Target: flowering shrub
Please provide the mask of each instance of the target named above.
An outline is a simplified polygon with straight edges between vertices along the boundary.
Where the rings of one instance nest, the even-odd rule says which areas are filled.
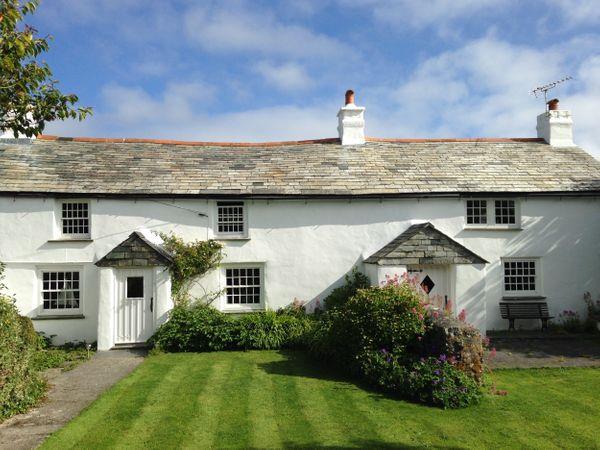
[[[571,310],[565,310],[558,314],[559,326],[566,331],[575,333],[583,331],[584,327],[579,315],[578,312]]]
[[[312,349],[322,357],[334,360],[356,372],[360,367],[360,356],[370,351],[385,348],[396,354],[406,353],[407,346],[425,331],[425,312],[420,295],[406,283],[367,288],[360,290],[344,304],[324,314],[319,337]]]
[[[407,396],[420,402],[446,408],[456,408],[465,407],[477,403],[481,397],[481,392],[478,384],[473,379],[457,368],[449,358],[442,354],[438,357],[423,358],[411,365],[407,370],[404,389]]]

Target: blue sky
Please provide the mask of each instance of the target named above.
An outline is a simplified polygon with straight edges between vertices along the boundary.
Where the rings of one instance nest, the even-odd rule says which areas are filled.
[[[336,114],[347,88],[356,90],[358,104],[366,107],[367,135],[382,137],[422,137],[535,136],[535,116],[544,110],[543,101],[528,94],[533,87],[571,74],[574,79],[554,91],[564,108],[573,110],[576,142],[600,158],[600,129],[597,118],[600,105],[600,10],[597,0],[428,0],[292,0],[288,1],[94,0],[42,0],[39,11],[27,21],[55,38],[47,58],[64,92],[77,92],[83,105],[94,106],[95,115],[81,124],[72,122],[49,124],[46,133],[75,136],[143,137],[204,140],[253,141],[331,137],[336,135]]]

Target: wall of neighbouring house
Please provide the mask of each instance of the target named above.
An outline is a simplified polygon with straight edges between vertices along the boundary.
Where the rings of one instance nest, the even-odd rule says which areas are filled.
[[[405,230],[410,224],[427,221],[490,262],[485,266],[456,266],[457,309],[465,308],[469,319],[482,329],[501,329],[508,325],[499,317],[498,302],[502,295],[500,258],[506,256],[540,257],[543,292],[554,315],[566,308],[585,312],[582,296],[585,291],[600,292],[600,200],[588,198],[531,198],[521,200],[522,230],[473,230],[464,228],[465,200],[446,199],[346,200],[247,200],[250,239],[225,241],[225,263],[257,263],[264,267],[264,297],[267,308],[286,306],[296,298],[314,303],[343,281],[344,275],[356,266],[364,270],[362,261]],[[50,242],[59,236],[56,218],[58,202],[52,199],[0,197],[0,260],[7,264],[6,282],[22,313],[35,317],[40,302],[36,269],[43,266],[62,264],[80,266],[84,268],[83,303],[85,319],[35,321],[36,328],[59,336],[60,340],[97,339],[100,270],[93,264],[135,230],[172,231],[188,240],[213,238],[215,202],[211,200],[179,200],[173,203],[187,210],[148,200],[91,199],[90,205],[92,214],[91,242]],[[216,290],[222,283],[222,272],[217,270],[200,282],[196,292]],[[203,217],[188,209],[206,213],[210,217]]]

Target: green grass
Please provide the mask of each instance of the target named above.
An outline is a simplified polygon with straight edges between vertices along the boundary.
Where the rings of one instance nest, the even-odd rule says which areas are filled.
[[[388,398],[374,391],[366,390],[326,369],[318,367],[303,354],[272,351],[198,353],[150,356],[134,373],[120,382],[64,428],[50,437],[43,445],[43,449],[90,448],[284,448],[405,448],[425,446],[451,448],[600,448],[600,369],[499,370],[492,376],[498,388],[508,390],[508,396],[486,396],[480,405],[463,410],[442,410]]]

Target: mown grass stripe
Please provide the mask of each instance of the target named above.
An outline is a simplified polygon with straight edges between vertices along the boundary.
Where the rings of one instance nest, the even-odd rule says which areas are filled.
[[[181,444],[182,448],[196,449],[199,448],[214,448],[215,432],[217,426],[222,397],[228,395],[224,388],[227,377],[231,370],[232,360],[228,355],[216,352],[212,358],[205,358],[204,363],[212,364],[214,368],[211,374],[204,382],[205,387],[195,398],[195,404],[189,413],[192,418],[187,424],[187,430],[185,434],[186,439]],[[198,363],[202,363],[202,359],[198,358]]]
[[[139,448],[177,448],[185,438],[186,425],[192,418],[189,413],[200,391],[206,386],[204,382],[206,378],[214,369],[214,365],[205,361],[200,361],[196,364],[188,358],[183,357],[173,362],[174,368],[162,382],[161,388],[153,391],[146,404],[132,425],[119,439],[120,443],[139,441]]]
[[[249,387],[253,381],[252,372],[254,352],[243,353],[239,352],[232,352],[232,363],[222,386],[217,425],[213,445],[218,448],[248,448],[251,433],[249,412]]]
[[[273,361],[272,355],[261,353],[259,358],[253,368],[253,381],[249,387],[249,403],[250,417],[252,433],[250,437],[250,446],[253,448],[281,448],[283,444],[280,438],[277,422],[277,416],[275,406],[275,387],[272,376],[264,369],[265,365]],[[275,361],[283,360],[279,354]]]
[[[159,364],[153,367],[152,361],[146,361],[126,378],[122,380],[83,411],[84,412],[70,423],[75,425],[66,427],[51,435],[43,444],[42,448],[52,449],[109,447],[113,445],[123,431],[127,429],[146,402],[149,393],[156,389],[173,368],[170,364]],[[111,430],[108,435],[106,429]]]

